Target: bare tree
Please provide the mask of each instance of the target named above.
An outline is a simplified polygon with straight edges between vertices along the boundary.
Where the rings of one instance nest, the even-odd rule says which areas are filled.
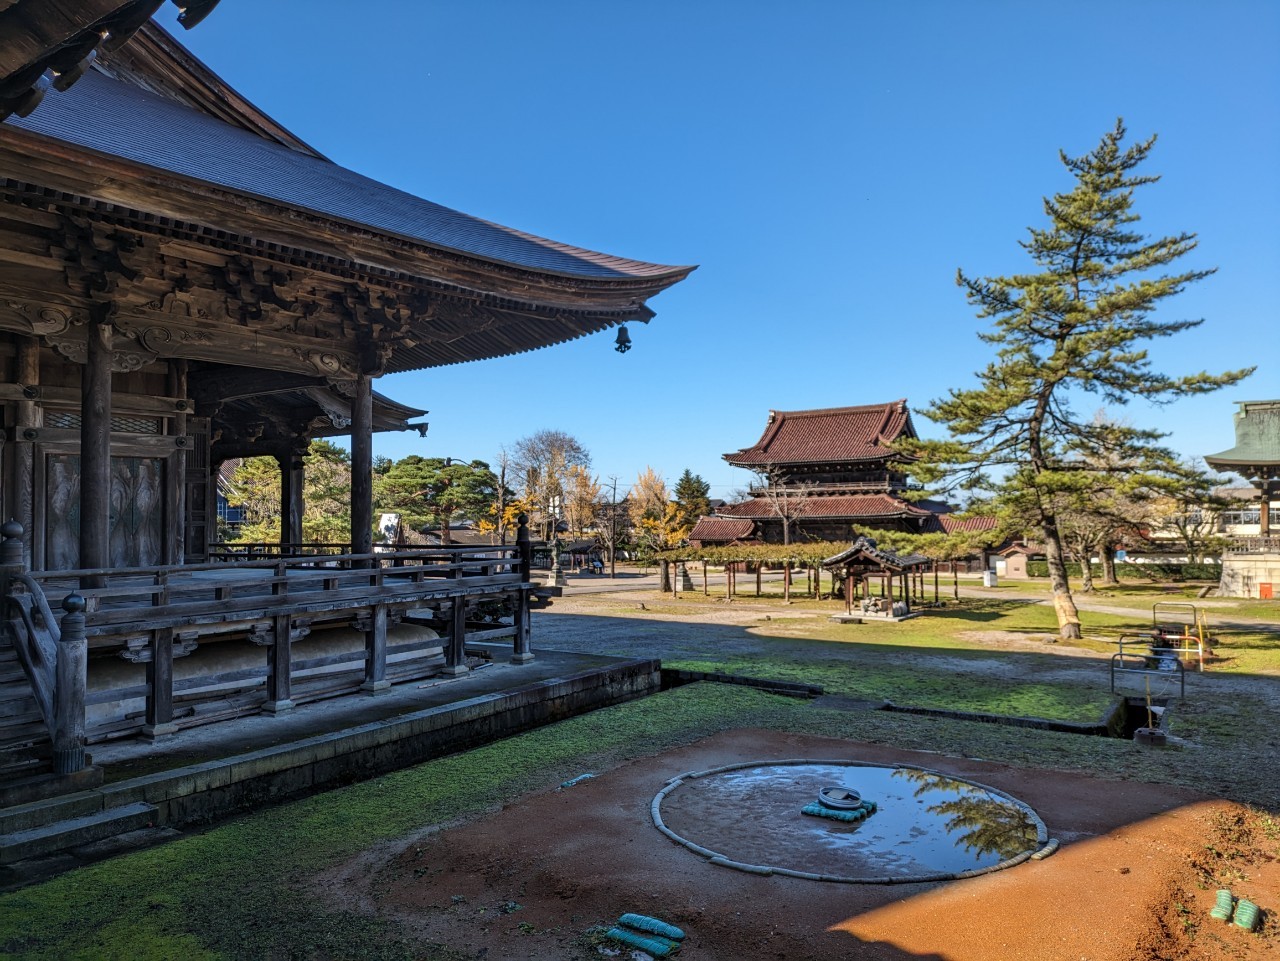
[[[549,536],[549,517],[551,505],[556,498],[563,499],[569,487],[569,470],[573,467],[589,468],[591,461],[589,453],[577,439],[563,431],[544,429],[515,442],[510,453],[512,471],[525,501],[543,511],[544,538]]]
[[[759,493],[769,506],[772,513],[781,520],[783,531],[783,545],[791,544],[792,526],[798,519],[806,514],[818,484],[813,481],[798,481],[772,464],[767,464],[755,472],[760,481]]]
[[[609,498],[604,500],[603,489],[597,505],[597,529],[599,538],[609,557],[611,578],[616,576],[616,556],[618,546],[628,534],[631,528],[629,505],[626,499],[619,503],[617,496],[617,477],[610,477]]]
[[[578,466],[571,466],[568,473],[568,486],[564,502],[564,517],[574,538],[581,538],[585,529],[591,526],[596,520],[601,488],[597,478],[593,477],[586,469]]]
[[[510,453],[505,446],[500,448],[497,460],[497,475],[496,495],[492,511],[499,544],[505,545],[509,526],[509,509],[512,492],[509,486],[512,479],[512,461]]]

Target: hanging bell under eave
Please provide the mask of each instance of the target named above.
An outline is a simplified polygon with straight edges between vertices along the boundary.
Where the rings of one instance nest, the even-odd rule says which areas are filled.
[[[631,339],[625,323],[619,327],[617,335],[615,350],[620,353],[624,354],[631,349]]]

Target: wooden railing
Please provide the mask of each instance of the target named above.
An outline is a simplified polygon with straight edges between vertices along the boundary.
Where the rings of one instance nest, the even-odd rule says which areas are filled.
[[[79,742],[83,751],[84,704],[146,697],[144,732],[154,737],[174,731],[174,695],[199,688],[242,681],[267,688],[265,710],[276,712],[291,709],[294,673],[355,662],[364,671],[363,689],[372,692],[388,688],[388,654],[404,654],[424,645],[414,642],[388,650],[388,619],[417,616],[427,610],[432,626],[446,627],[442,641],[445,674],[467,672],[465,643],[510,638],[514,663],[531,661],[529,609],[531,554],[527,524],[522,520],[515,545],[395,549],[366,554],[339,553],[159,567],[26,572],[21,562],[21,528],[6,524],[0,564],[6,576],[7,618],[14,633],[26,635],[32,662],[48,663],[48,645],[39,641],[42,625],[56,639],[59,626],[44,596],[62,601],[61,635],[65,643],[69,617],[84,648],[86,643],[146,664],[146,684],[86,694],[85,667],[78,667],[79,680],[57,677],[51,690],[79,700]],[[224,635],[233,630],[267,649],[263,667],[174,681],[173,659],[193,649],[204,634]],[[313,621],[353,626],[365,633],[364,653],[328,654],[294,664],[291,643],[307,634]],[[513,600],[513,623],[468,630],[467,603],[488,596]],[[18,564],[3,565],[5,556],[18,558]],[[41,683],[49,688],[47,670]]]
[[[351,553],[351,543],[317,543],[311,542],[301,543],[256,542],[252,543],[216,543],[211,546],[209,555],[211,561],[238,561],[254,559],[288,557],[303,557],[321,555],[345,555]]]
[[[0,527],[4,540],[0,545],[0,579],[3,591],[4,619],[10,623],[10,637],[52,741],[54,773],[73,774],[85,767],[85,712],[87,677],[87,644],[84,627],[84,600],[73,593],[62,600],[62,621],[56,620],[40,584],[26,573],[23,558],[21,525],[11,521]]]

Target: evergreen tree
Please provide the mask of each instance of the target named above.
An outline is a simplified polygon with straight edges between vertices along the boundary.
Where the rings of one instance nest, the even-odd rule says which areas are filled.
[[[710,514],[711,510],[709,494],[710,488],[709,484],[686,468],[674,486],[674,496],[677,507],[677,524],[688,533],[697,522],[699,518]]]
[[[475,460],[468,463],[411,455],[396,462],[384,473],[374,477],[374,500],[377,511],[400,513],[404,524],[411,530],[428,526],[440,528],[442,544],[450,544],[449,524],[459,518],[479,521],[488,516],[497,494],[497,479],[486,462]]]
[[[1071,405],[1086,393],[1111,404],[1126,404],[1134,397],[1163,403],[1182,395],[1206,393],[1238,382],[1253,369],[1174,377],[1152,370],[1144,343],[1198,326],[1202,320],[1160,320],[1153,314],[1161,303],[1214,271],[1167,269],[1197,247],[1194,233],[1150,239],[1134,230],[1133,191],[1159,178],[1133,172],[1148,156],[1156,137],[1123,148],[1125,128],[1119,120],[1093,151],[1079,158],[1060,157],[1075,179],[1073,190],[1043,200],[1049,226],[1031,230],[1022,245],[1036,265],[1037,273],[974,279],[959,271],[956,279],[980,317],[993,319],[994,330],[978,335],[997,349],[997,357],[979,375],[978,388],[952,391],[923,413],[951,430],[952,440],[903,445],[921,458],[913,472],[928,484],[948,477],[955,486],[990,489],[1034,519],[1045,547],[1061,637],[1078,639],[1081,628],[1067,578],[1056,502],[1060,496],[1089,490],[1098,462],[1124,464],[1130,473],[1162,468],[1170,459],[1156,431],[1078,417]]]

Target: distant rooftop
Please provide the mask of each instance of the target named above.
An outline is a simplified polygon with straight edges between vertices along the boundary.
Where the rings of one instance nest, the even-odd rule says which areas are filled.
[[[1280,400],[1242,401],[1235,416],[1236,446],[1219,453],[1205,456],[1206,463],[1215,470],[1233,471],[1247,478],[1263,478],[1274,479],[1280,476]]]

